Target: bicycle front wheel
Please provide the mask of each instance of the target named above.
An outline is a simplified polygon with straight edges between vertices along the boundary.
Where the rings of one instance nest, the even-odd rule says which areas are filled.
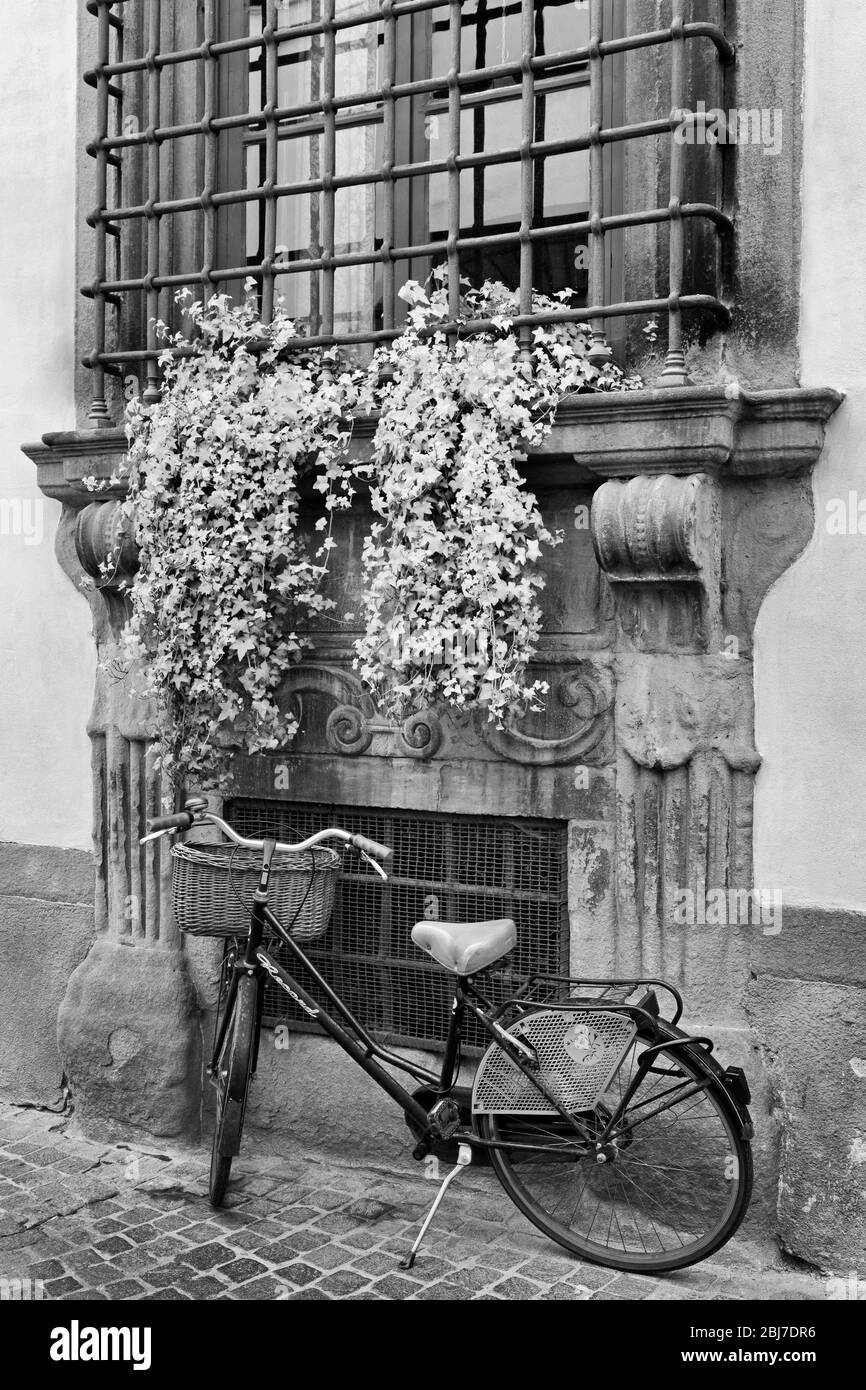
[[[644,1273],[672,1271],[692,1265],[719,1249],[735,1232],[748,1208],[753,1174],[750,1143],[742,1136],[742,1124],[723,1086],[695,1048],[665,1047],[657,1053],[600,1153],[592,1141],[575,1157],[576,1133],[559,1117],[490,1114],[477,1116],[481,1137],[504,1144],[490,1150],[491,1163],[501,1183],[520,1210],[555,1242],[587,1260],[611,1268]],[[631,1085],[641,1053],[657,1039],[637,1037],[594,1111],[580,1113],[581,1122],[599,1139]],[[532,1152],[508,1145],[534,1145]]]
[[[211,1204],[216,1207],[222,1205],[228,1185],[233,1156],[239,1152],[253,1063],[258,1015],[259,980],[254,977],[241,976],[231,1016],[216,1069],[215,1082],[217,1101],[210,1170],[209,1195]]]

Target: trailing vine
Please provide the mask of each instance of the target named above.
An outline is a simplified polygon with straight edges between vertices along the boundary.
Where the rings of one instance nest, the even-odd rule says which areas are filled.
[[[519,470],[527,445],[537,446],[551,429],[557,404],[567,392],[634,389],[642,384],[610,363],[598,368],[588,358],[590,335],[587,325],[560,321],[534,328],[527,360],[511,327],[518,299],[502,285],[489,282],[465,295],[460,320],[491,320],[491,331],[455,339],[438,327],[451,317],[441,276],[429,292],[410,280],[399,293],[409,306],[407,328],[391,346],[377,351],[361,399],[379,414],[370,465],[358,471],[368,480],[375,521],[364,543],[365,633],[356,643],[355,665],[383,708],[394,717],[437,702],[462,710],[482,709],[499,725],[509,716],[540,708],[547,683],[526,679],[542,627],[538,597],[545,581],[538,564],[543,547],[561,542],[546,526]],[[572,293],[564,290],[555,300],[534,296],[533,311],[561,310]]]
[[[230,746],[252,753],[276,749],[292,739],[297,720],[278,703],[278,692],[289,665],[301,655],[309,622],[334,605],[322,592],[322,580],[332,546],[329,513],[347,503],[351,488],[344,464],[349,432],[346,423],[355,397],[354,377],[334,370],[333,353],[284,353],[297,329],[281,309],[267,327],[260,322],[251,294],[240,307],[217,295],[204,307],[184,291],[178,296],[194,336],[162,334],[168,345],[161,357],[164,383],[161,400],[151,407],[134,400],[127,413],[129,490],[127,503],[140,553],[125,638],[127,658],[145,663],[158,712],[163,773],[172,781],[220,770]],[[300,478],[312,469],[324,502],[318,549],[306,543],[298,526]]]
[[[265,753],[290,743],[298,724],[279,693],[291,664],[299,660],[317,618],[334,607],[321,585],[334,544],[330,523],[335,508],[348,506],[358,477],[369,484],[374,520],[363,546],[363,634],[355,643],[355,667],[385,713],[400,716],[431,704],[483,711],[498,723],[541,705],[546,683],[527,679],[541,629],[542,548],[557,545],[519,471],[527,449],[549,434],[560,398],[571,391],[626,390],[641,384],[610,364],[599,368],[588,360],[590,333],[584,324],[557,322],[535,327],[527,355],[512,330],[517,297],[496,283],[466,293],[455,335],[441,278],[427,291],[411,280],[400,293],[409,306],[406,329],[390,346],[377,350],[366,373],[339,371],[336,353],[297,348],[297,328],[279,307],[270,325],[261,324],[251,290],[240,307],[217,295],[204,306],[185,291],[177,296],[192,331],[173,336],[161,325],[163,392],[157,404],[130,403],[127,509],[140,553],[125,638],[126,661],[144,669],[157,706],[162,770],[169,782],[221,773],[233,749]],[[351,466],[348,457],[352,412],[378,413],[370,463]],[[308,474],[322,498],[317,542],[299,525],[301,480]],[[461,336],[460,322],[490,320],[488,332]],[[553,300],[535,296],[535,311],[561,308],[570,291]]]

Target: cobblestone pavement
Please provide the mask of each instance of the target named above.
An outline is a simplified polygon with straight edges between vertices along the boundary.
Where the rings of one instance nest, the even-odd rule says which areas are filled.
[[[661,1277],[634,1276],[576,1262],[534,1229],[508,1202],[489,1171],[461,1175],[450,1189],[411,1273],[398,1268],[436,1189],[409,1156],[403,1172],[350,1165],[334,1157],[289,1150],[283,1159],[256,1159],[253,1146],[236,1161],[227,1208],[217,1213],[207,1203],[207,1159],[203,1152],[98,1144],[81,1138],[69,1116],[0,1104],[0,1297],[21,1297],[14,1280],[31,1280],[23,1295],[72,1300],[318,1299],[515,1300],[825,1299],[824,1279],[758,1254],[748,1243],[733,1241],[714,1260],[687,1271]]]

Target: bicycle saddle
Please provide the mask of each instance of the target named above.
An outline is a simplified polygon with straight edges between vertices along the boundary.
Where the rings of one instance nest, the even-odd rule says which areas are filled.
[[[456,923],[424,920],[416,923],[411,932],[412,940],[445,968],[461,976],[468,976],[485,968],[503,956],[515,946],[517,937],[516,928],[512,918],[465,923]]]

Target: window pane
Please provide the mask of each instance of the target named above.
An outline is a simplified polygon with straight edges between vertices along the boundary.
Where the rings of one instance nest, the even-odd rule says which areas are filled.
[[[543,45],[537,51],[551,54],[581,47],[589,42],[589,0],[558,0],[544,6],[542,41]]]
[[[465,236],[518,230],[520,222],[520,175],[517,161],[463,170],[460,181],[460,233]],[[533,226],[579,221],[586,216],[589,205],[589,164],[587,151],[579,151],[534,160],[533,191]],[[464,110],[461,121],[461,153],[502,151],[520,146],[521,106],[516,98]],[[567,234],[537,242],[534,251],[534,287],[547,295],[567,286],[584,295],[586,288],[585,260],[578,256],[578,247],[586,244],[586,237]],[[589,89],[582,87],[550,92],[536,100],[536,139],[561,140],[589,128]],[[462,253],[463,271],[476,285],[486,278],[502,279],[512,288],[518,283],[519,251],[516,241],[512,246],[479,249]],[[447,176],[441,173],[430,178],[429,217],[431,239],[446,238],[448,225]],[[447,154],[447,118],[429,119],[431,159],[444,159]]]
[[[381,161],[381,113],[378,103],[363,103],[336,111],[334,172],[336,177],[369,173],[372,181],[334,190],[334,255],[341,256],[376,251],[381,197],[380,186],[372,180]],[[278,106],[283,109],[319,102],[323,96],[324,39],[320,33],[282,40],[278,55]],[[334,283],[334,330],[337,335],[375,329],[381,324],[381,275],[379,266],[363,265],[337,268]],[[324,121],[320,111],[286,116],[280,126],[277,179],[280,185],[319,179],[324,171]],[[338,30],[335,45],[334,96],[363,95],[376,89],[382,37],[379,23]],[[277,203],[277,260],[299,261],[323,256],[321,192],[282,196]],[[302,333],[320,333],[318,292],[309,289],[307,273],[278,276],[278,290]],[[277,9],[280,27],[305,24],[322,18],[320,0],[284,0]],[[262,206],[257,202],[247,206],[247,258],[252,264],[265,256]],[[252,127],[247,158],[248,187],[258,187],[265,177],[263,128]],[[252,50],[250,63],[251,111],[263,105],[267,99],[260,51]],[[337,16],[370,13],[369,0],[336,0]],[[262,4],[250,5],[250,33],[261,33]],[[303,127],[303,133],[291,135],[292,127]]]
[[[492,154],[520,147],[522,117],[519,75],[462,90],[461,154]],[[460,234],[475,237],[518,230],[520,223],[521,176],[519,162],[513,161],[463,170],[460,179]],[[463,7],[462,62],[464,71],[518,61],[521,56],[521,7],[518,0],[473,0]],[[534,161],[532,221],[535,227],[583,220],[589,207],[589,158],[583,150]],[[535,142],[569,139],[589,128],[589,99],[583,65],[577,69],[554,68],[535,79],[534,132]],[[534,286],[548,295],[567,286],[584,295],[586,288],[585,258],[579,252],[587,237],[567,234],[536,242],[534,249]],[[563,0],[547,3],[536,0],[535,54],[554,53],[581,46],[588,38],[589,4]],[[498,278],[515,287],[518,281],[519,251],[516,240],[512,245],[461,251],[461,270],[476,284],[485,278]],[[430,160],[444,160],[448,154],[448,118],[444,87],[428,102],[425,126]],[[445,239],[448,226],[448,178],[439,173],[429,178],[429,229],[431,240]],[[438,11],[433,25],[432,76],[447,71],[449,46],[447,17]],[[565,88],[566,74],[573,85]]]
[[[521,55],[521,0],[465,0],[462,13],[461,70],[466,71],[520,61]],[[537,54],[549,54],[580,47],[589,40],[589,0],[535,0],[535,50]],[[444,10],[434,12],[433,31],[432,73],[445,75],[449,67],[450,46],[448,17]]]
[[[339,97],[373,91],[379,86],[379,57],[381,53],[383,38],[380,24],[360,26],[337,32],[335,67],[335,95]],[[369,13],[371,8],[367,0],[348,0],[336,6],[337,14]]]

